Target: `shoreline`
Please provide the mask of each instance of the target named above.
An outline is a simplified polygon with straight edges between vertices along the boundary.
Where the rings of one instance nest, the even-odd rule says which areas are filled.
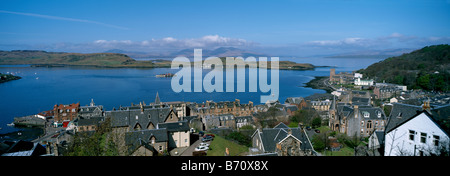
[[[327,79],[329,79],[329,76],[315,76],[314,79],[313,79],[306,83],[304,87],[308,87],[314,89],[319,89],[324,90],[327,92],[325,93],[330,93],[334,90],[329,87],[323,83]]]
[[[15,80],[18,80],[22,78],[23,77],[17,76],[16,76],[9,74],[1,74],[0,72],[0,83],[3,83]]]

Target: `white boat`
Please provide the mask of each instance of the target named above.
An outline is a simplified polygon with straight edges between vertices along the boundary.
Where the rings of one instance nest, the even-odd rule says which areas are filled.
[[[14,127],[15,125],[13,122],[9,124],[7,124],[7,126]]]

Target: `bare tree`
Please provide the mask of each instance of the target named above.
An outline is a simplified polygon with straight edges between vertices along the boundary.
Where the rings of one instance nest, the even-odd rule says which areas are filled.
[[[400,135],[400,136],[397,137],[397,129],[393,131],[392,130],[389,134],[388,132],[389,137],[393,140],[390,141],[390,147],[389,154],[387,155],[391,156],[392,151],[394,148],[398,148],[396,149],[401,152],[403,147],[399,148],[396,144],[396,146],[394,146],[395,141],[401,139],[405,134],[405,133]],[[385,145],[388,144],[386,140]]]

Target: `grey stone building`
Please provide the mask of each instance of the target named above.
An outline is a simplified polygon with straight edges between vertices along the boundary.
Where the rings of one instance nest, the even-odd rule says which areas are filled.
[[[265,153],[275,153],[279,156],[308,156],[315,155],[315,152],[311,143],[308,137],[304,131],[300,127],[294,128],[287,127],[284,123],[280,123],[273,128],[268,128],[260,129],[256,130],[252,137],[252,149],[253,153]]]

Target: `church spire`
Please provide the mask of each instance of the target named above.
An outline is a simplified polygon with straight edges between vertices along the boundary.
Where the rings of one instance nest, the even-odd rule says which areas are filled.
[[[157,92],[155,100],[155,105],[158,104],[162,103],[160,101],[160,100],[158,92]]]
[[[91,101],[90,106],[95,106],[94,100],[92,98]]]

